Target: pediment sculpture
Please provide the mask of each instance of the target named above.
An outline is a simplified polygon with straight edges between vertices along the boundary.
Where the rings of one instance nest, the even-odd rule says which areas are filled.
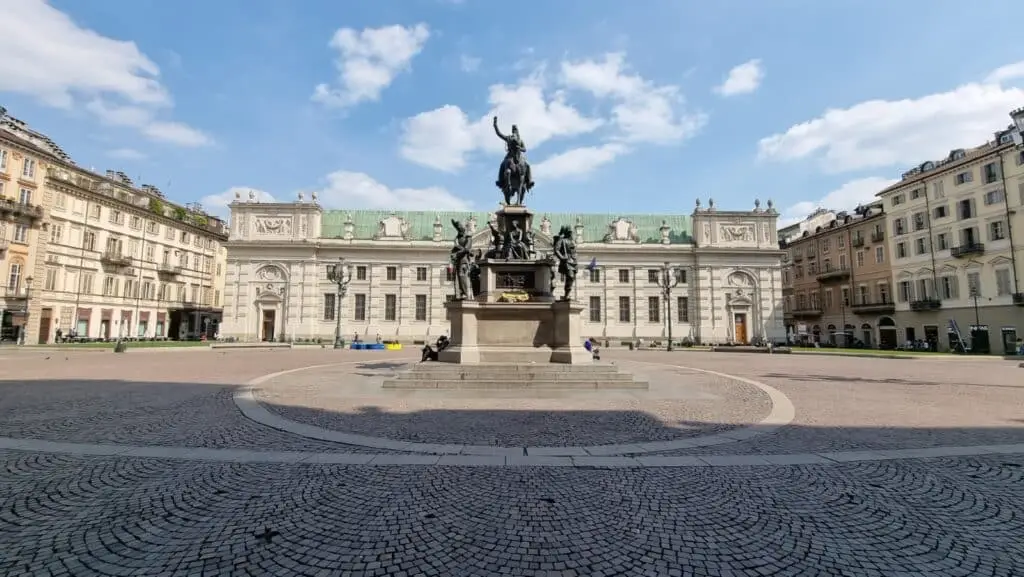
[[[263,281],[277,282],[284,280],[284,275],[279,267],[271,265],[261,267],[257,272],[256,276],[258,280]]]
[[[290,236],[292,231],[292,221],[290,217],[262,217],[254,219],[254,226],[256,234],[282,236]]]
[[[608,225],[608,230],[603,241],[608,242],[639,242],[638,231],[637,226],[630,220],[620,217]]]
[[[380,221],[376,239],[380,240],[382,239],[409,240],[410,225],[405,219],[393,213],[390,216]]]
[[[741,272],[732,272],[727,279],[727,285],[733,287],[752,287],[753,283],[751,278],[747,273]]]

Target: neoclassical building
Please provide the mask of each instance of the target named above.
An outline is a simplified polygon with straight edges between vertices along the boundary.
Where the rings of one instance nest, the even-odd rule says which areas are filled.
[[[455,293],[448,258],[454,234],[452,218],[466,223],[477,247],[486,247],[490,234],[487,224],[495,216],[485,212],[428,212],[324,210],[315,200],[304,201],[301,195],[295,203],[262,203],[237,198],[231,205],[221,337],[244,341],[333,339],[339,313],[343,336],[411,342],[435,338],[449,330],[444,303]],[[564,225],[574,228],[581,268],[573,295],[584,307],[584,332],[589,336],[618,341],[665,339],[670,323],[673,339],[708,343],[747,342],[760,338],[784,340],[781,265],[776,229],[777,213],[772,206],[745,211],[718,211],[711,201],[706,209],[698,203],[692,215],[545,214],[537,210],[533,224],[538,252],[550,251],[551,235]],[[328,268],[342,258],[351,266],[351,282],[339,308],[334,284],[328,278]],[[678,284],[667,297],[657,282],[664,264],[679,268]]]

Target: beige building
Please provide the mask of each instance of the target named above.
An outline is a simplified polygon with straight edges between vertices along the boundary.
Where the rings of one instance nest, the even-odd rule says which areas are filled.
[[[57,146],[44,137],[29,130],[19,121],[6,115],[6,111],[0,106],[0,276],[0,342],[20,342],[26,334],[32,290],[36,280],[34,276],[41,255],[39,248],[45,219],[42,201],[46,162],[49,157],[67,157]]]
[[[956,348],[961,338],[970,346],[972,327],[977,329],[974,348],[999,353],[1014,350],[1013,342],[1024,333],[1024,297],[1021,286],[1022,208],[1024,200],[1024,156],[1014,141],[1014,129],[998,132],[993,141],[969,150],[953,150],[943,160],[926,162],[904,174],[901,182],[879,193],[888,214],[888,248],[892,258],[893,287],[896,301],[893,323],[901,342],[922,340],[941,350]]]
[[[19,333],[28,344],[53,342],[58,330],[65,336],[92,339],[140,338],[191,338],[205,330],[212,335],[218,328],[222,304],[226,231],[223,222],[202,212],[199,206],[180,206],[167,200],[155,186],[136,186],[125,174],[111,171],[101,175],[81,168],[44,136],[17,120],[7,116],[0,134],[0,151],[7,151],[12,178],[1,182],[16,182],[23,207],[17,217],[36,226],[20,251],[5,259],[8,294],[22,297],[27,313],[25,329]],[[27,295],[16,281],[18,277],[34,279]],[[24,163],[32,157],[34,181],[17,177],[29,173]]]
[[[477,248],[488,245],[490,212],[407,212],[322,210],[314,195],[311,202],[263,203],[238,198],[232,205],[224,318],[221,336],[241,340],[333,340],[339,316],[342,336],[411,342],[432,339],[450,330],[444,304],[455,291],[448,263],[453,235],[452,218],[466,223]],[[619,342],[665,342],[671,329],[673,340],[713,343],[746,342],[761,338],[783,340],[781,266],[775,225],[778,213],[770,207],[736,212],[699,208],[691,215],[534,214],[534,226],[538,253],[549,252],[552,236],[563,224],[571,227],[577,239],[581,269],[573,297],[584,306],[584,335]],[[341,303],[326,271],[342,257],[352,268],[352,281]],[[679,284],[666,296],[657,281],[666,263],[679,270]]]
[[[897,343],[890,316],[894,311],[891,286],[891,272],[884,232],[886,219],[879,202],[855,214],[840,213],[828,221],[782,245],[787,252],[783,275],[787,331],[794,342],[830,344],[838,346],[861,345],[868,347],[895,348]]]

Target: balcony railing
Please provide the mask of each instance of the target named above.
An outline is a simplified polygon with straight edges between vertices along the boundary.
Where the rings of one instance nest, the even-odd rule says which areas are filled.
[[[819,282],[826,282],[843,280],[850,277],[850,272],[849,267],[831,267],[831,266],[818,273],[816,277]]]
[[[953,258],[960,258],[973,255],[979,255],[984,253],[986,247],[981,243],[968,243],[952,248],[950,253]]]
[[[856,248],[857,247],[862,247],[865,245],[865,241],[864,237],[857,236],[852,239],[852,246]]]
[[[791,315],[795,318],[805,318],[820,317],[822,314],[822,310],[817,306],[806,307],[806,306],[802,308],[796,308],[792,310]]]
[[[927,311],[933,311],[941,308],[941,302],[939,299],[931,298],[927,298],[916,300],[910,302],[910,310],[920,312]]]
[[[6,286],[0,286],[0,298],[17,299],[27,299],[30,293],[29,287],[21,286],[16,287]]]
[[[114,266],[130,266],[132,262],[132,258],[118,251],[105,251],[100,258],[101,262],[107,264]]]
[[[872,301],[866,300],[862,300],[851,305],[851,309],[854,314],[892,314],[895,310],[895,304],[887,300]]]
[[[1024,306],[1024,293],[1014,293],[1012,296],[1013,304],[1019,306]]]
[[[27,218],[31,220],[37,220],[43,218],[44,212],[42,207],[37,205],[18,202],[12,199],[4,198],[0,200],[0,216],[8,215],[16,218],[19,217]]]
[[[162,274],[169,275],[176,275],[180,274],[182,270],[182,266],[173,265],[166,263],[158,264],[158,272]]]
[[[885,238],[884,232],[880,231],[876,231],[871,234],[871,242],[876,243],[882,242]]]

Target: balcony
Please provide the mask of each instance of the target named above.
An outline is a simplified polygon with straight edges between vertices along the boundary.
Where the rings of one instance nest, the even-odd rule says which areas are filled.
[[[4,198],[0,200],[0,217],[4,217],[25,218],[33,221],[42,219],[44,214],[43,207],[36,205],[17,202],[11,199]]]
[[[864,237],[857,236],[852,239],[852,246],[856,248],[865,246],[865,241]]]
[[[844,280],[849,278],[851,273],[850,272],[849,267],[833,267],[829,266],[823,271],[817,274],[816,278],[820,282],[831,282]]]
[[[792,309],[791,315],[795,318],[816,318],[822,316],[822,310],[816,306],[800,308]]]
[[[1014,305],[1019,306],[1024,306],[1024,293],[1014,293],[1012,296],[1012,301]]]
[[[891,314],[895,312],[895,303],[886,300],[874,301],[863,300],[861,302],[852,304],[850,308],[854,314]]]
[[[941,307],[941,302],[939,299],[929,298],[916,300],[910,302],[910,311],[922,312],[939,310]]]
[[[961,258],[973,255],[980,255],[984,253],[986,247],[981,243],[967,243],[951,249],[950,253],[953,258]]]
[[[179,275],[182,270],[182,266],[172,265],[168,263],[159,263],[157,269],[159,274],[173,276]]]
[[[107,251],[101,255],[100,259],[101,263],[116,267],[123,267],[130,266],[132,262],[132,258],[123,254],[118,251]]]
[[[29,295],[29,289],[24,286],[15,287],[5,286],[0,286],[0,298],[5,298],[11,300],[18,300],[27,299]],[[9,308],[6,310],[13,310]]]
[[[878,243],[882,242],[885,238],[884,232],[880,231],[876,231],[871,234],[871,241],[874,243]]]

